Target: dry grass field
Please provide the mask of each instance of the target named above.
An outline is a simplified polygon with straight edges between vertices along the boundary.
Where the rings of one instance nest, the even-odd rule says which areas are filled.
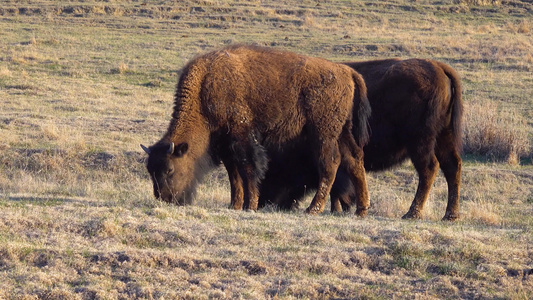
[[[92,0],[49,1],[43,0],[1,0],[0,5],[0,299],[387,299],[533,299],[533,2],[524,0],[392,0],[248,1],[186,0],[182,1]],[[338,61],[396,57],[432,58],[448,63],[461,74],[464,86],[465,116],[461,219],[453,223],[439,221],[445,210],[447,189],[443,176],[439,174],[421,221],[400,220],[410,205],[418,179],[410,162],[383,173],[371,173],[367,176],[372,206],[366,219],[355,218],[352,214],[308,216],[301,211],[283,213],[269,207],[255,213],[228,210],[229,188],[224,170],[216,169],[202,182],[194,206],[179,207],[155,201],[144,165],[145,154],[138,145],[156,142],[167,128],[179,69],[195,55],[232,43],[250,43],[271,46]]]

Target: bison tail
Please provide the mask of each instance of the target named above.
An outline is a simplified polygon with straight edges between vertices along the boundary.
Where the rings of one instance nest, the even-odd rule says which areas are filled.
[[[462,87],[459,75],[449,66],[441,62],[440,65],[446,75],[449,79],[451,83],[451,106],[450,104],[451,114],[450,125],[454,140],[454,144],[456,148],[456,150],[460,152],[462,149],[462,120],[463,110],[462,91]]]
[[[355,140],[360,147],[362,147],[368,143],[370,136],[370,131],[369,120],[371,113],[371,107],[369,101],[367,97],[367,90],[366,85],[361,75],[355,71],[352,71],[352,76],[355,85],[353,109],[353,125],[354,127],[352,131]]]

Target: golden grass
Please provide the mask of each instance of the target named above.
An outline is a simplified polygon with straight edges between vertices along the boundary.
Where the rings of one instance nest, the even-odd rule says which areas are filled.
[[[461,4],[476,6],[500,6],[502,1],[496,0],[459,0],[455,2],[457,2]]]
[[[29,199],[13,197],[10,201],[33,202],[32,215],[8,205],[0,226],[7,237],[17,235],[17,240],[0,246],[0,260],[13,276],[1,282],[4,292],[16,292],[17,280],[24,280],[34,294],[61,293],[89,297],[94,294],[104,298],[125,296],[144,297],[201,297],[205,295],[229,297],[245,296],[254,298],[275,297],[285,298],[348,297],[402,297],[404,289],[411,290],[410,295],[441,297],[453,295],[463,298],[471,297],[475,291],[481,297],[512,295],[520,286],[527,296],[531,284],[514,273],[528,268],[526,245],[522,244],[506,247],[520,231],[485,225],[483,232],[468,224],[448,226],[422,222],[397,222],[390,220],[369,218],[363,222],[351,216],[330,216],[310,217],[302,214],[233,212],[226,209],[156,205],[149,199],[122,206],[110,206],[99,200],[74,198],[58,199]],[[488,282],[498,282],[503,285],[490,292],[480,287]],[[416,282],[421,275],[427,276],[427,280]],[[50,214],[54,209],[63,215]],[[77,289],[68,289],[69,284]],[[456,226],[462,226],[458,233]]]
[[[465,108],[464,145],[466,152],[505,160],[512,164],[518,164],[522,156],[531,156],[531,151],[530,138],[528,135],[528,127],[526,119],[517,111],[513,109],[500,110],[494,102],[486,102],[467,104]]]
[[[11,77],[12,73],[11,72],[8,68],[3,66],[3,67],[0,68],[0,77]]]

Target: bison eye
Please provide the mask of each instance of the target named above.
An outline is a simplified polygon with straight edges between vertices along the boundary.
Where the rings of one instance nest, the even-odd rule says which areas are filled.
[[[167,174],[168,176],[172,176],[174,173],[174,168],[170,168],[167,170]]]

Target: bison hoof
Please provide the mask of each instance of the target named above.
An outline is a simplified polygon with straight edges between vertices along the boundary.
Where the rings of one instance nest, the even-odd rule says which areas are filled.
[[[403,219],[421,219],[422,217],[421,213],[419,212],[415,212],[409,211],[409,212],[405,214],[402,218]]]
[[[318,207],[309,207],[306,209],[306,213],[312,215],[318,215],[320,212],[320,208]]]
[[[446,212],[445,216],[441,219],[444,221],[454,221],[458,219],[459,219],[459,214],[457,213]]]
[[[362,218],[366,216],[367,214],[367,209],[365,208],[357,208],[357,211],[356,209],[355,215]]]

